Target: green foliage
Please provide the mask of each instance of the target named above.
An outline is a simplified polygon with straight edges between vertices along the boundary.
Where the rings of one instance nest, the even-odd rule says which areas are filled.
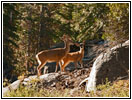
[[[107,16],[106,23],[104,28],[105,34],[104,32],[103,38],[108,38],[106,39],[118,42],[121,42],[129,39],[129,4],[127,3],[123,3],[125,4],[120,3],[116,4],[116,3],[114,4],[107,4],[108,8],[109,6],[110,11],[107,15],[106,18]]]
[[[3,4],[4,11],[3,12],[3,30],[4,28],[3,33],[3,63],[4,77],[8,77],[8,78],[10,77],[11,79],[11,73],[15,65],[16,63],[17,65],[17,60],[15,56],[15,49],[19,48],[18,47],[17,42],[19,38],[17,33],[15,32],[17,32],[18,24],[17,19],[17,15],[20,13],[15,9],[17,6],[17,4],[11,4],[5,3],[7,4]]]
[[[106,4],[64,4],[59,7],[62,8],[57,10],[56,19],[60,21],[60,31],[63,33],[68,34],[76,41],[82,41],[88,39],[92,39],[101,38],[100,35],[102,30],[103,24],[103,19],[106,14],[108,10],[108,6],[107,8]]]

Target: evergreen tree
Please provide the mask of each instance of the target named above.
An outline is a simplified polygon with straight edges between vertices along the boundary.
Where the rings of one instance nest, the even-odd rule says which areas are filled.
[[[108,18],[105,20],[106,24],[105,23],[104,32],[105,30],[103,37],[111,41],[121,42],[125,41],[129,39],[129,4],[127,3],[115,3],[111,4],[107,4],[107,6],[108,6],[110,10],[106,17]]]
[[[17,63],[17,58],[15,56],[15,49],[19,48],[18,47],[17,42],[19,38],[16,32],[17,30],[18,23],[17,22],[17,15],[19,14],[18,11],[15,10],[15,7],[17,7],[17,4],[4,3],[3,6],[3,71],[4,77],[11,78],[11,73],[13,69]]]

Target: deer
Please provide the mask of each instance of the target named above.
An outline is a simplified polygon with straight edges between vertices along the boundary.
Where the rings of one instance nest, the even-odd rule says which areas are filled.
[[[61,63],[60,63],[63,58],[69,53],[70,49],[70,45],[73,45],[74,44],[70,37],[69,36],[64,34],[60,39],[64,42],[65,45],[64,48],[57,48],[49,50],[45,50],[40,52],[36,55],[36,58],[39,64],[37,68],[38,76],[42,75],[41,74],[41,70],[47,62],[56,62],[56,68],[55,72],[57,72],[58,67],[59,63],[61,67],[62,66]]]
[[[74,62],[75,66],[76,69],[77,67],[77,63],[80,62],[82,68],[83,66],[82,60],[84,56],[84,47],[85,41],[82,42],[84,43],[79,44],[77,43],[74,45],[79,46],[80,46],[80,51],[69,53],[65,56],[61,62],[62,64],[63,62],[62,66],[61,71],[65,71],[65,67],[71,62]]]

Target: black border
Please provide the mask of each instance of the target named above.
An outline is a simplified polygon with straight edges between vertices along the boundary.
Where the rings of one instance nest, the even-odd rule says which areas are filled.
[[[131,99],[131,4],[131,0],[129,1],[125,0],[127,1],[64,1],[66,0],[62,1],[1,1],[1,99],[127,99]],[[129,3],[130,7],[129,5],[130,13],[129,15],[130,19],[130,23],[129,27],[130,25],[130,33],[129,31],[130,41],[129,39],[130,50],[129,48],[130,52],[129,56],[130,60],[128,61],[130,61],[129,65],[130,63],[129,69],[130,67],[129,72],[130,70],[130,81],[129,79],[130,83],[130,87],[129,94],[130,92],[129,97],[130,98],[123,97],[125,98],[115,97],[116,98],[112,97],[106,97],[108,98],[104,97],[100,98],[102,97],[93,97],[95,98],[87,97],[78,97],[80,98],[74,97],[75,98],[69,97],[64,98],[62,97],[57,97],[59,98],[55,97],[51,98],[45,97],[38,98],[36,97],[30,98],[32,97],[19,97],[21,98],[16,97],[12,98],[14,97],[10,98],[11,97],[7,98],[5,97],[3,98],[2,95],[3,91],[2,93],[3,86],[2,85],[3,80],[2,76],[3,64],[2,66],[3,62],[3,58],[2,60],[3,56],[2,51],[3,51],[2,44],[3,46],[2,35],[3,35],[2,32],[2,27],[3,29],[2,24],[3,24],[2,21],[2,11],[3,3],[7,3],[5,2],[17,3],[21,2],[30,3],[35,2],[39,3],[40,2],[40,3],[44,2],[48,3],[49,2],[49,3],[53,2],[58,3],[56,2],[60,3],[71,2],[76,2],[74,3],[78,2],[82,3],[81,2],[85,3],[92,2],[96,2],[100,3],[105,2],[103,3],[112,2],[110,3],[115,2],[119,3],[118,2],[124,3],[122,2]]]
[[[58,3],[64,2],[62,3],[67,2],[106,2],[104,3],[109,2],[130,2],[128,3],[132,2],[130,1],[125,0],[127,1],[70,1],[65,0],[61,1],[1,1],[2,2],[14,2],[12,3],[19,2],[30,2],[28,3],[37,2],[41,2],[39,3],[44,2],[48,3],[49,2],[49,3],[53,2],[57,2],[55,3],[60,2]]]

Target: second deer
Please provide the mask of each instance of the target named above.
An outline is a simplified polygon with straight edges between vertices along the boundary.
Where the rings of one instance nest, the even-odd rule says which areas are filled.
[[[59,63],[67,54],[68,52],[69,54],[70,49],[70,45],[73,45],[73,43],[71,39],[68,35],[62,35],[64,36],[60,39],[64,41],[65,45],[65,47],[63,48],[58,48],[49,50],[45,50],[40,52],[36,55],[36,58],[39,64],[38,68],[37,66],[38,76],[42,75],[41,74],[41,70],[47,62],[56,62],[56,68],[55,72],[57,72],[57,70]]]
[[[61,71],[66,71],[64,70],[67,65],[71,62],[74,62],[76,69],[77,67],[77,63],[80,62],[81,66],[82,67],[83,67],[82,60],[84,56],[84,47],[85,41],[82,42],[84,43],[78,44],[75,45],[80,46],[80,51],[69,53],[67,54],[61,62],[62,64],[63,62],[62,68],[61,66]]]

